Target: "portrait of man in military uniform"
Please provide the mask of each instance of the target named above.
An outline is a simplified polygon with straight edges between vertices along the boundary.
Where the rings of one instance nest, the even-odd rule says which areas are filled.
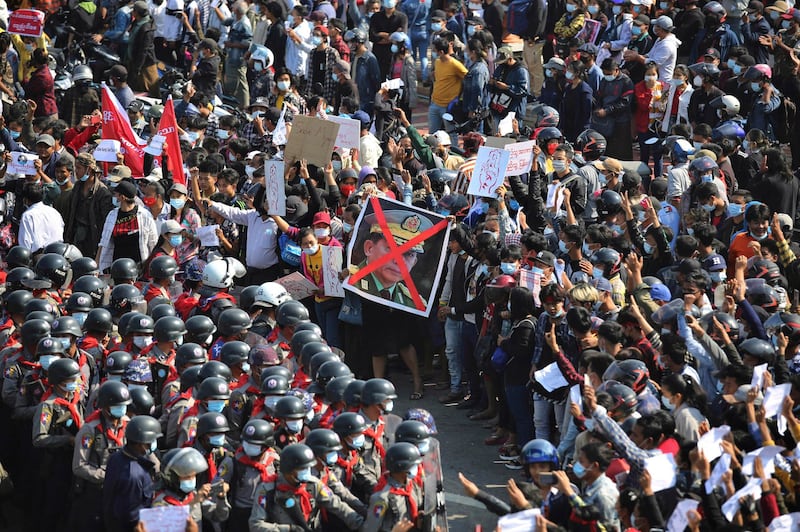
[[[405,250],[400,257],[396,257],[374,268],[351,283],[344,284],[364,297],[393,308],[412,311],[421,315],[428,309],[431,298],[429,286],[435,286],[430,281],[439,277],[447,231],[445,229]],[[440,216],[397,202],[381,198],[379,202],[388,233],[379,221],[379,217],[372,207],[372,203],[367,204],[355,229],[357,236],[351,244],[349,269],[352,276],[393,251],[387,238],[391,238],[398,247],[431,229],[441,220]],[[422,308],[415,301],[400,260],[415,281],[414,286],[419,294]]]

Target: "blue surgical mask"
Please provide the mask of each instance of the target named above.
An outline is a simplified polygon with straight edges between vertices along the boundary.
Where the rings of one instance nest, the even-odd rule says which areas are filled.
[[[688,227],[686,231],[689,236],[693,236],[694,234],[694,228],[692,227]]]
[[[567,168],[567,162],[563,160],[553,160],[552,162],[553,168],[555,172],[562,172],[566,170]]]
[[[742,67],[740,65],[736,64],[732,67],[733,74],[739,76],[740,75],[742,71]]]
[[[11,139],[16,140],[20,137],[22,131],[10,130]]]
[[[250,371],[251,367],[249,363],[247,362],[243,362],[241,365],[241,369],[243,373],[247,373]]]
[[[593,252],[589,246],[588,243],[584,242],[582,246],[582,253],[587,257],[592,257],[590,256],[594,253]]]
[[[659,8],[663,10],[667,10],[669,6],[668,2],[659,2]]]
[[[217,434],[209,436],[209,444],[212,446],[216,447],[220,447],[224,445],[225,443],[225,435],[223,434]]]
[[[328,453],[327,454],[325,460],[326,464],[329,465],[333,465],[337,462],[338,458],[338,454],[336,451],[332,451]]]
[[[177,210],[181,209],[185,206],[186,200],[181,198],[170,198],[170,205]]]
[[[68,337],[58,338],[65,352],[68,351],[71,346],[71,338]]]
[[[552,78],[554,75],[552,70],[550,69],[545,69],[544,71],[547,78]]]
[[[88,181],[90,176],[87,174],[84,175],[80,177],[80,179],[81,182],[85,182]]]
[[[215,134],[216,134],[217,138],[221,140],[226,140],[230,137],[230,133],[228,130],[222,129],[218,129]],[[260,65],[260,63],[256,63],[256,67]]]
[[[432,23],[431,25],[431,29],[433,32],[437,32],[441,31],[443,27],[441,23]]]
[[[396,54],[397,53],[399,52],[399,48],[398,45],[394,44],[392,44],[390,48],[391,52]]]
[[[566,11],[570,13],[574,12],[577,8],[578,7],[574,4],[566,4]]]
[[[315,47],[319,45],[322,41],[321,37],[316,36],[312,36],[311,39],[311,44],[315,46]]]
[[[354,437],[351,442],[351,446],[355,449],[359,449],[363,448],[366,439],[364,434],[358,434],[360,435]]]
[[[343,231],[344,233],[348,233],[352,232],[353,228],[353,225],[349,223],[345,222],[343,222],[342,225]]]
[[[671,411],[675,410],[675,406],[664,396],[662,396],[661,399],[662,405],[669,411]]]
[[[473,36],[475,34],[476,30],[475,26],[473,25],[468,25],[467,30],[467,32],[469,36]]]
[[[591,15],[596,15],[599,11],[599,7],[595,5],[591,5],[587,7],[588,11]]]
[[[242,442],[242,447],[245,454],[250,457],[254,457],[258,456],[262,454],[262,446],[245,441]]]
[[[717,208],[712,204],[704,204],[700,206],[705,210],[705,211],[710,213],[714,211]]]
[[[199,137],[199,133],[197,132],[190,131],[185,133],[188,138],[189,142],[193,145],[197,141]]]
[[[303,420],[286,420],[286,427],[291,433],[296,434],[302,430],[303,426]]]
[[[603,278],[604,274],[604,269],[598,267],[594,267],[593,270],[593,277],[594,279],[598,279]]]
[[[751,82],[750,85],[751,90],[754,92],[760,92],[761,89],[760,84],[761,83],[755,82]]]
[[[67,392],[74,392],[78,390],[79,384],[78,382],[73,380],[64,384],[64,387]]]
[[[338,82],[339,81],[339,77],[335,72],[331,74],[332,79],[334,82]]]
[[[127,405],[114,405],[109,407],[109,412],[111,416],[117,419],[121,418],[126,414],[127,410]]]
[[[226,400],[209,400],[207,403],[207,410],[210,412],[220,413],[223,411],[225,404]]]
[[[306,482],[310,482],[314,479],[311,473],[311,467],[302,469],[297,472],[297,480],[304,483]]]
[[[653,251],[653,246],[651,245],[646,241],[644,241],[643,244],[643,250],[646,255],[651,255]]]
[[[619,15],[621,12],[622,14],[622,7],[620,6],[613,6],[612,10],[614,15]]]
[[[709,275],[713,282],[719,283],[723,282],[727,279],[726,272],[724,271],[718,271],[716,272],[710,272]]]
[[[155,440],[151,442],[150,447],[148,451],[148,454],[150,454],[154,452],[158,449],[158,445],[157,440]]]
[[[112,196],[112,203],[113,207],[117,208],[120,206],[120,202],[117,196]]]
[[[586,472],[586,468],[579,462],[575,462],[573,465],[573,471],[574,475],[578,478],[582,478],[585,476]]]
[[[604,75],[603,78],[608,82],[614,81],[616,78],[616,76],[614,75]]]
[[[190,478],[192,479],[181,480],[179,485],[180,491],[187,494],[193,492],[196,487],[196,477]]]
[[[501,263],[500,268],[502,273],[508,275],[512,275],[516,273],[517,269],[517,267],[515,263]]]
[[[54,355],[43,355],[39,357],[39,363],[44,370],[48,370],[49,367],[52,362],[59,357],[58,357]]]
[[[310,256],[316,254],[319,249],[319,245],[315,243],[315,245],[309,248],[303,248],[303,253]]]
[[[177,247],[181,245],[183,241],[183,237],[180,235],[172,235],[174,236],[170,236],[169,241],[171,246],[173,247]]]
[[[481,264],[476,268],[475,273],[475,277],[479,278],[485,276],[488,272],[488,266],[485,264]]]
[[[730,203],[727,208],[727,215],[730,217],[741,216],[744,212],[744,206],[740,204]]]
[[[569,251],[566,245],[566,243],[560,240],[559,239],[558,247],[559,245],[559,249],[563,254],[567,254]]]
[[[624,233],[624,229],[622,227],[617,224],[614,224],[609,227],[616,237]]]
[[[419,470],[419,468],[418,464],[414,464],[408,472],[409,479],[410,478],[416,478],[418,474]]]
[[[706,174],[701,176],[701,182],[712,182],[714,178],[713,175],[714,174]]]
[[[791,26],[791,21],[785,20],[784,19],[781,23],[781,27],[784,29],[788,30]]]
[[[641,35],[642,33],[642,31],[640,27],[638,26],[632,26],[631,31],[632,35],[637,36]]]

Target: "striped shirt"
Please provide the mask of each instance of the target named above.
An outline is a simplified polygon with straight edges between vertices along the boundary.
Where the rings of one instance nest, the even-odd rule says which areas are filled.
[[[458,175],[451,188],[451,193],[458,193],[466,196],[475,166],[477,158],[477,154],[466,159],[464,163],[458,168]]]

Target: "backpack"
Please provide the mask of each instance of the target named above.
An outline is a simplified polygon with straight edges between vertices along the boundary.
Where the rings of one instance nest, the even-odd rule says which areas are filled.
[[[519,36],[526,36],[529,24],[529,16],[528,12],[532,3],[531,0],[512,0],[508,8],[506,15],[506,27],[510,33]]]
[[[786,143],[790,142],[793,128],[795,127],[795,123],[797,110],[796,106],[792,100],[785,96],[781,96],[781,102],[777,109],[770,115],[770,120],[775,138],[781,143]]]
[[[279,240],[280,258],[288,265],[292,267],[300,267],[301,261],[302,249],[285,233],[280,235]]]

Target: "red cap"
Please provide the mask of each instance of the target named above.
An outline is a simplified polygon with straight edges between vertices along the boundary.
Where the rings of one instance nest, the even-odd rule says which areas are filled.
[[[331,220],[330,215],[326,212],[318,212],[313,216],[312,226],[323,223],[329,226],[331,225]]]
[[[324,35],[325,36],[329,36],[329,31],[327,27],[322,25],[319,25],[314,28],[314,30],[318,31]]]

